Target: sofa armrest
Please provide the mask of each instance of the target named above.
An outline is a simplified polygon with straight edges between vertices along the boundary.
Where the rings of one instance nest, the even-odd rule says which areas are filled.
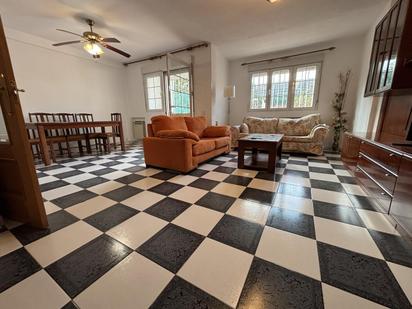
[[[179,138],[180,139],[171,138],[147,137],[143,139],[143,144],[145,163],[152,166],[174,169],[183,172],[187,172],[194,168],[192,160],[192,146],[197,143],[193,139]]]
[[[312,137],[314,142],[318,143],[322,143],[324,142],[329,131],[329,126],[325,124],[319,124],[315,126],[314,126],[311,131],[309,136],[311,136]]]
[[[240,129],[240,133],[244,133],[249,134],[249,128],[247,124],[246,123],[242,123],[239,127]]]
[[[221,137],[230,136],[230,127],[228,126],[210,126],[206,128],[205,128],[202,135],[204,137],[212,137],[210,138],[217,137]]]

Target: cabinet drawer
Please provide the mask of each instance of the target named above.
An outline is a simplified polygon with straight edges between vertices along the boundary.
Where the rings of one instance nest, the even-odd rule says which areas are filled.
[[[363,169],[359,166],[358,170],[356,173],[356,175],[358,179],[366,189],[371,197],[376,200],[376,201],[381,207],[384,213],[389,213],[391,205],[392,199],[392,197],[379,187]]]
[[[390,170],[397,174],[401,160],[401,156],[398,154],[369,143],[365,141],[361,141],[360,151],[378,162]]]
[[[383,187],[389,192],[392,194],[393,193],[396,182],[396,177],[378,165],[371,161],[361,153],[360,153],[358,162],[358,166],[359,166],[365,171],[378,183]]]

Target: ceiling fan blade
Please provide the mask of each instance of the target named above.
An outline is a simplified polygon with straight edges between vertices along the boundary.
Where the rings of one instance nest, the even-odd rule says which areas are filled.
[[[102,42],[101,44],[106,48],[122,55],[128,58],[130,57],[130,54],[127,53],[111,46],[111,45],[106,44]]]
[[[53,44],[51,45],[54,46],[59,46],[73,44],[77,43],[81,43],[83,41],[81,40],[78,40],[74,41],[70,41],[64,42]]]
[[[114,38],[104,38],[103,37],[102,42],[111,43],[120,43],[120,41],[118,39]]]
[[[57,29],[55,30],[63,32],[78,36],[83,38],[83,36],[79,34],[77,34],[73,32],[61,29]]]

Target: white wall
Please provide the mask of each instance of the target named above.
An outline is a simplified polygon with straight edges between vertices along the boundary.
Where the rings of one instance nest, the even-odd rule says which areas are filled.
[[[57,48],[51,47],[51,43],[39,38],[6,29],[6,36],[17,84],[20,88],[24,88],[26,92],[20,94],[21,104],[25,118],[29,112],[66,112],[73,113],[82,112],[93,113],[95,120],[109,120],[111,112],[121,112],[125,117],[126,91],[126,70],[124,66],[107,62],[102,59],[96,61],[90,58],[86,53],[79,49],[82,56],[77,55],[76,51],[67,53],[65,49],[61,50]],[[124,126],[129,126],[126,120]]]
[[[212,45],[212,93],[213,97],[212,104],[212,124],[218,123],[219,124],[227,124],[229,120],[228,113],[228,99],[224,97],[224,88],[228,85],[229,77],[229,65],[228,61],[220,51],[216,45]]]
[[[338,87],[338,74],[349,69],[353,72],[349,85],[347,98],[345,104],[345,111],[348,112],[348,125],[351,126],[353,118],[358,90],[360,70],[359,69],[361,61],[360,56],[363,52],[364,36],[359,34],[359,36],[351,37],[286,51],[279,53],[267,54],[249,58],[232,61],[229,64],[229,76],[230,82],[236,86],[236,98],[232,100],[230,118],[230,124],[239,124],[246,115],[262,117],[297,117],[316,112],[320,113],[322,122],[329,124],[332,122],[333,112],[331,102]],[[249,111],[250,91],[250,83],[248,66],[241,66],[242,63],[257,60],[283,56],[318,49],[331,47],[332,45],[337,48],[333,51],[327,52],[310,56],[306,56],[271,64],[272,67],[277,66],[281,67],[286,65],[312,62],[322,60],[322,71],[319,94],[319,101],[314,110],[296,111]]]
[[[211,123],[212,115],[212,109],[211,62],[211,46],[194,49],[189,52],[183,52],[174,55],[186,62],[193,61],[193,77],[194,99],[194,107],[195,115],[200,115],[205,116]],[[159,59],[146,61],[139,63],[128,65],[126,69],[127,87],[127,104],[126,113],[128,118],[137,117],[145,117],[146,123],[150,123],[150,118],[155,115],[159,114],[159,112],[147,112],[146,110],[143,77],[144,74],[158,71],[166,71],[165,57]]]

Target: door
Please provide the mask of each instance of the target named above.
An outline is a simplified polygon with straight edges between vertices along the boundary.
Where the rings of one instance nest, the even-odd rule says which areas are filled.
[[[41,195],[27,134],[19,98],[19,92],[16,85],[3,27],[0,16],[0,132],[0,214],[11,219],[29,224],[36,227],[44,228],[48,225],[43,202]]]

